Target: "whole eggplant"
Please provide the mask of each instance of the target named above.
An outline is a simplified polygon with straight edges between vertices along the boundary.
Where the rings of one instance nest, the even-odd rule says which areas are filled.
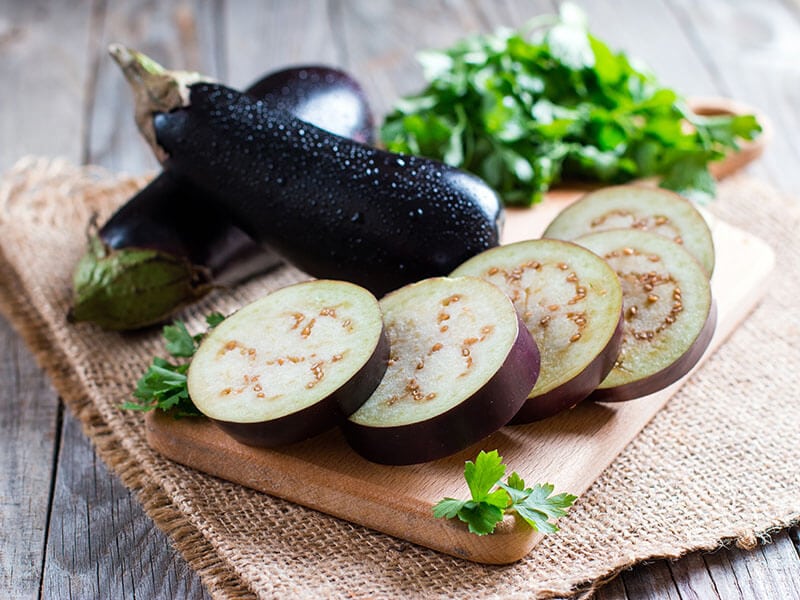
[[[208,193],[180,175],[166,169],[128,201],[98,230],[90,235],[89,250],[77,266],[74,277],[74,300],[69,316],[73,321],[92,321],[108,329],[123,330],[134,329],[162,321],[178,308],[200,298],[216,286],[231,285],[268,270],[281,262],[277,255],[262,244],[257,243],[232,223],[226,211],[217,206]],[[299,66],[272,73],[249,87],[246,93],[287,111],[328,131],[366,143],[373,143],[373,120],[364,91],[352,77],[340,70],[322,66]]]
[[[137,98],[137,120],[143,133],[167,168],[206,190],[240,227],[256,240],[267,245],[311,276],[344,279],[360,284],[380,296],[409,282],[448,273],[467,258],[499,243],[502,209],[497,195],[483,181],[467,173],[426,158],[389,153],[327,132],[268,102],[256,101],[240,92],[186,73],[161,70],[155,76],[136,67],[144,60],[141,54],[117,46],[112,52],[131,83]]]

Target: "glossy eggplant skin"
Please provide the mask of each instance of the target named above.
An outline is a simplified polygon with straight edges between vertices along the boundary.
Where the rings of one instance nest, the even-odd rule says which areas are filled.
[[[619,402],[633,400],[656,392],[670,385],[688,373],[702,357],[710,344],[713,338],[717,323],[717,309],[716,302],[712,300],[710,311],[704,325],[694,341],[686,352],[677,360],[660,371],[638,380],[612,388],[598,388],[588,396],[588,400],[599,402]]]
[[[280,259],[263,248],[232,223],[225,211],[219,209],[204,191],[187,180],[165,170],[117,211],[100,229],[100,237],[110,249],[132,248],[148,248],[187,258],[191,263],[208,269],[209,281],[221,285],[229,285],[279,264]],[[327,131],[368,144],[374,143],[373,119],[365,93],[355,80],[346,73],[329,67],[310,65],[281,70],[260,79],[246,90],[246,95],[262,99],[278,109],[284,110]]]
[[[374,121],[365,92],[355,80],[343,71],[328,67],[311,65],[289,68],[276,72],[255,83],[247,89],[246,93],[253,98],[260,98],[273,103],[277,107],[288,111],[299,119],[313,124],[329,132],[369,145],[374,145]]]
[[[229,212],[233,221],[258,241],[269,245],[293,264],[313,276],[348,280],[360,284],[379,296],[404,284],[432,276],[447,274],[466,259],[499,243],[502,208],[497,195],[479,178],[430,159],[389,153],[326,132],[264,102],[255,101],[236,91],[217,84],[199,83],[190,86],[189,106],[152,116],[158,144],[168,155],[165,166],[211,193],[220,206]]]
[[[280,257],[252,239],[233,223],[228,215],[209,198],[209,194],[188,180],[166,169],[124,205],[101,227],[75,274],[75,295],[69,317],[76,321],[92,321],[107,329],[124,330],[135,329],[163,321],[176,309],[205,295],[213,286],[232,285],[273,268],[281,262]],[[357,82],[343,71],[323,66],[310,65],[285,69],[266,76],[249,87],[246,93],[314,123],[325,130],[366,143],[373,143],[373,118],[364,92]],[[166,279],[172,282],[166,289],[161,286]]]
[[[211,203],[207,208],[207,194],[190,183],[165,170],[117,211],[99,230],[99,236],[110,249],[143,248],[152,249],[186,259],[197,268],[197,284],[230,285],[275,266],[281,262],[279,258],[257,244]]]
[[[187,258],[192,264],[207,268],[208,283],[230,285],[278,264],[280,259],[268,252],[233,224],[225,211],[219,209],[206,192],[167,169],[118,210],[99,230],[100,238],[112,249],[136,247],[152,249]],[[328,67],[311,65],[280,70],[266,76],[247,88],[246,95],[266,101],[278,109],[284,110],[325,130],[367,144],[374,143],[373,127],[374,122],[364,91],[356,81],[343,71]]]

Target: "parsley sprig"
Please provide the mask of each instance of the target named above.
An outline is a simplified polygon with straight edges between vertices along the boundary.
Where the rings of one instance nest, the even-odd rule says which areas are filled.
[[[637,61],[611,49],[588,31],[586,15],[573,4],[563,3],[558,16],[545,14],[520,31],[500,30],[495,33],[467,37],[444,51],[427,51],[417,55],[429,84],[421,93],[400,100],[381,128],[381,136],[390,151],[425,155],[478,174],[499,193],[506,205],[530,205],[539,201],[550,187],[563,179],[584,179],[616,183],[649,176],[661,176],[661,185],[702,201],[714,197],[715,183],[706,166],[738,148],[738,140],[752,140],[762,129],[753,115],[707,116],[695,115],[676,92],[661,85],[653,74]]]
[[[188,393],[186,373],[191,361],[179,361],[173,362],[156,356],[147,370],[137,382],[136,388],[133,394],[134,400],[123,403],[122,408],[126,410],[147,411],[158,409],[165,411],[173,411],[174,416],[196,416],[201,414],[191,401]],[[206,333],[202,333],[192,336],[182,321],[176,321],[171,325],[165,326],[161,332],[165,340],[165,349],[173,357],[179,359],[189,359],[193,356]],[[222,314],[215,312],[206,317],[206,322],[210,330],[215,327],[225,319]]]
[[[491,534],[498,523],[502,521],[506,513],[514,511],[535,530],[545,533],[553,533],[559,530],[549,519],[556,519],[566,514],[566,510],[576,500],[576,496],[565,493],[552,495],[555,487],[551,484],[537,484],[532,487],[526,487],[523,479],[514,471],[503,483],[506,467],[497,449],[487,453],[481,450],[474,462],[468,460],[465,464],[464,475],[471,494],[471,500],[461,500],[450,498],[443,499],[433,507],[434,517],[451,519],[456,517],[467,524],[470,532],[479,535]]]

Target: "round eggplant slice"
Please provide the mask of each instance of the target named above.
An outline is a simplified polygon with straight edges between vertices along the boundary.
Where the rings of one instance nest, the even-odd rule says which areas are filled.
[[[524,423],[546,418],[575,405],[592,393],[608,374],[618,355],[622,339],[622,290],[616,274],[606,262],[590,251],[570,242],[543,239],[520,242],[488,250],[467,261],[451,274],[476,276],[496,285],[510,297],[527,328],[535,339],[541,355],[541,366],[539,376],[526,402],[511,422]]]
[[[652,233],[627,229],[600,232],[581,237],[575,240],[605,259],[615,271],[620,280],[623,292],[624,330],[621,350],[613,369],[590,398],[599,401],[623,401],[650,394],[671,384],[691,370],[710,343],[716,324],[716,312],[708,279],[703,269],[683,247],[668,239]]]
[[[649,188],[631,185],[604,188],[587,194],[561,212],[550,224],[544,232],[543,237],[572,240],[587,234],[611,229],[626,228],[653,232],[668,238],[683,246],[702,265],[709,277],[713,271],[715,260],[714,247],[711,232],[705,219],[689,200],[673,192],[658,188]]]
[[[434,460],[457,452],[482,439],[509,422],[523,404],[538,375],[539,354],[535,342],[520,320],[509,298],[496,286],[472,277],[438,277],[408,285],[384,297],[380,303],[391,348],[389,363],[385,376],[371,398],[344,423],[345,436],[352,447],[368,460],[384,464],[403,465]]]
[[[386,370],[389,348],[377,299],[364,288],[342,281],[318,280],[293,285],[274,292],[241,309],[221,323],[204,339],[193,358],[188,375],[188,388],[191,399],[200,411],[238,441],[250,445],[269,447],[304,440],[332,427],[359,408],[375,389]]]

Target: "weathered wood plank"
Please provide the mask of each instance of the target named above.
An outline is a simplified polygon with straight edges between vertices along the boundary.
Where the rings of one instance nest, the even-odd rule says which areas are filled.
[[[669,561],[667,565],[680,595],[683,600],[707,600],[719,597],[715,583],[708,569],[701,553],[693,553],[676,561]]]
[[[728,0],[715,0],[699,3],[688,0],[669,0],[674,13],[715,79],[721,92],[757,107],[766,113],[774,124],[776,133],[759,168],[753,170],[794,195],[800,194],[800,171],[796,167],[800,159],[800,148],[796,143],[796,133],[800,128],[800,72],[797,68],[797,58],[800,54],[800,8],[795,4],[772,0],[755,3],[732,2]]]
[[[717,588],[720,597],[725,599],[774,598],[793,600],[800,598],[800,562],[787,532],[782,532],[774,537],[772,544],[761,546],[750,552],[738,549],[731,549],[705,555],[704,559]]]
[[[18,2],[2,0],[0,4],[0,157],[0,169],[5,170],[26,153],[61,155],[76,161],[80,159],[82,139],[82,111],[91,0],[78,0],[55,4],[45,1]],[[0,519],[2,534],[0,553],[0,598],[35,597],[40,587],[48,522],[49,502],[60,413],[58,398],[17,335],[0,318],[0,492]]]
[[[0,319],[0,437],[0,519],[2,533],[0,553],[0,598],[33,597],[39,590],[47,525],[47,517],[58,423],[59,406],[57,396],[26,348],[4,319]]]
[[[118,42],[136,48],[168,67],[200,71],[215,77],[220,64],[216,52],[216,11],[213,3],[189,3],[179,0],[155,3],[141,0],[137,1],[112,3],[99,17],[90,52],[93,67],[88,115],[88,139],[84,160],[117,171],[141,173],[157,169],[158,165],[149,148],[142,139],[133,121],[133,107],[131,91],[119,69],[105,52],[109,43]]]
[[[625,587],[623,577],[619,575],[597,590],[593,596],[592,595],[593,600],[629,600]]]
[[[54,497],[42,591],[43,598],[192,598],[207,597],[197,577],[142,511],[139,504],[117,478],[108,471],[81,430],[77,421],[68,412],[65,416],[58,472],[55,483]]]
[[[43,597],[63,597],[66,589],[71,597],[121,598],[126,597],[157,598],[207,597],[199,578],[172,547],[168,539],[145,514],[135,498],[96,456],[76,421],[67,415],[62,434],[62,448],[58,458],[58,474],[53,496],[50,534],[47,541],[46,560],[42,591]],[[89,78],[89,96],[86,106],[88,133],[82,154],[86,161],[113,169],[138,172],[155,168],[157,164],[141,141],[133,123],[129,89],[117,68],[105,54],[105,47],[111,41],[120,41],[142,50],[168,65],[202,70],[213,74],[218,67],[215,6],[211,4],[178,2],[151,3],[144,2],[101,4],[93,21],[92,44],[88,49],[92,68]]]
[[[331,5],[324,0],[294,0],[290,2],[274,2],[267,5],[257,0],[239,0],[226,3],[223,14],[226,67],[226,82],[235,87],[243,88],[270,71],[293,65],[316,63],[341,66],[344,59],[331,27]]]
[[[80,160],[84,90],[87,68],[86,51],[89,35],[88,23],[91,12],[91,0],[72,0],[54,3],[43,0],[26,1],[0,0],[0,122],[0,170],[6,170],[23,154],[41,154],[66,157],[74,161]]]
[[[416,92],[424,86],[422,71],[414,57],[415,53],[424,49],[446,47],[465,35],[485,30],[485,25],[471,3],[465,0],[416,0],[401,2],[363,0],[356,2],[337,3],[336,19],[338,34],[343,42],[348,66],[364,86],[379,122],[400,95]]]
[[[712,600],[716,598],[727,600],[746,600],[752,598],[779,598],[789,600],[800,600],[800,557],[792,537],[797,535],[797,528],[775,534],[771,543],[749,551],[736,548],[724,548],[711,553],[694,553],[675,561],[658,561],[637,566],[626,572],[599,590],[595,597],[599,599],[626,597],[630,599],[670,598],[675,597],[684,600]]]
[[[628,597],[632,600],[680,600],[681,596],[673,579],[665,560],[652,563],[645,563],[621,574]]]

